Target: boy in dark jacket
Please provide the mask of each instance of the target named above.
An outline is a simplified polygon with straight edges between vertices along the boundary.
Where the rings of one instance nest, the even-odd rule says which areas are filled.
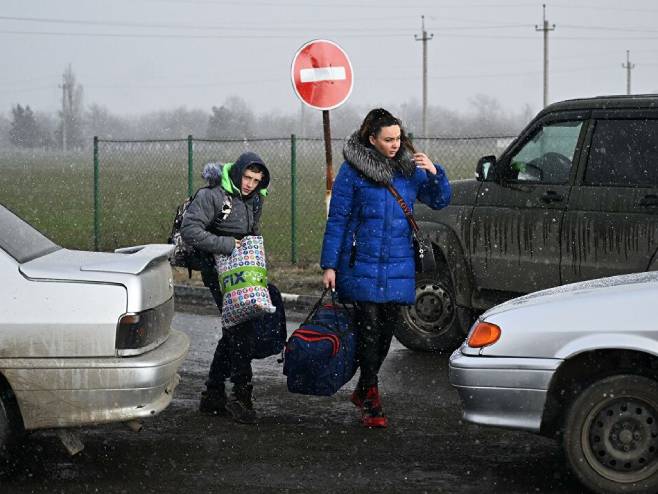
[[[235,162],[222,165],[207,164],[202,175],[209,183],[209,187],[200,189],[186,211],[181,227],[181,234],[185,242],[208,254],[208,268],[201,271],[204,283],[210,290],[221,312],[222,301],[217,274],[212,265],[212,254],[230,255],[246,235],[260,235],[259,221],[262,209],[262,200],[270,180],[269,171],[260,157],[252,152],[244,152]],[[201,395],[200,412],[218,415],[229,415],[239,423],[255,423],[256,419],[252,401],[252,380],[251,357],[254,345],[254,326],[249,322],[222,329],[222,337],[217,345],[206,383],[207,388]],[[233,384],[232,397],[228,400],[225,389],[225,380],[230,378]]]

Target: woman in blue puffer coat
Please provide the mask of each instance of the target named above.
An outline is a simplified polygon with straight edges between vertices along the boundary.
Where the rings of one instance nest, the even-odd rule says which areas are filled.
[[[323,282],[326,288],[336,289],[342,301],[354,302],[357,311],[359,380],[350,400],[362,411],[362,424],[367,427],[385,427],[389,424],[382,409],[378,388],[378,372],[388,352],[401,305],[413,304],[415,300],[415,263],[411,227],[401,207],[386,186],[392,184],[412,210],[417,199],[434,209],[445,207],[451,199],[451,189],[444,169],[430,160],[424,153],[416,152],[405,133],[399,120],[384,109],[374,109],[367,114],[359,130],[348,139],[343,150],[345,161],[341,167],[334,183],[322,249],[321,264],[324,271]]]

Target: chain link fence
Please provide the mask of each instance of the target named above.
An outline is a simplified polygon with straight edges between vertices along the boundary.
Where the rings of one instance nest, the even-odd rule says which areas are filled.
[[[16,212],[56,241],[69,248],[111,250],[122,246],[166,242],[177,206],[192,192],[204,185],[201,175],[202,167],[209,161],[230,162],[246,150],[254,151],[263,158],[271,172],[270,192],[264,204],[262,226],[270,263],[318,263],[326,214],[325,199],[326,160],[324,140],[298,137],[250,140],[220,140],[194,139],[190,135],[187,139],[128,141],[94,139],[93,160],[89,153],[52,153],[0,152],[0,202]],[[445,166],[451,181],[472,177],[479,157],[490,154],[499,155],[513,137],[414,138],[414,146]],[[343,139],[336,139],[331,142],[335,175],[342,161]]]

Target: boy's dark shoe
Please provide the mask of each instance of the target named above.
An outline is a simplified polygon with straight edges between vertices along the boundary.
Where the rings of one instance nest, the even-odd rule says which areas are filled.
[[[233,389],[233,395],[230,400],[226,403],[226,410],[233,419],[236,422],[244,424],[255,424],[257,421],[257,417],[253,408],[252,395],[253,386],[250,383],[245,385],[235,385]]]
[[[362,415],[361,422],[363,426],[370,428],[386,428],[388,425],[388,420],[383,411],[377,386],[372,386],[367,391],[367,393],[362,405]]]
[[[202,392],[199,407],[199,411],[202,413],[211,415],[226,416],[227,414],[226,406],[228,401],[224,388],[219,389],[208,389]]]

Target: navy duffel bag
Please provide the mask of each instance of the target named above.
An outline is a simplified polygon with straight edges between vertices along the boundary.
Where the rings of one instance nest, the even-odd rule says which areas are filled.
[[[354,376],[357,366],[357,337],[353,327],[353,316],[346,307],[338,305],[332,291],[332,303],[323,306],[322,302],[327,291],[325,291],[304,322],[291,335],[287,341],[284,356],[284,373],[287,377],[287,387],[290,392],[311,395],[331,396],[335,393]]]
[[[255,359],[261,359],[278,354],[283,350],[286,340],[287,334],[285,310],[281,294],[277,287],[268,282],[267,286],[272,303],[276,308],[275,313],[267,313],[260,317],[249,322],[254,325],[254,336],[255,338],[253,352],[251,357]]]

